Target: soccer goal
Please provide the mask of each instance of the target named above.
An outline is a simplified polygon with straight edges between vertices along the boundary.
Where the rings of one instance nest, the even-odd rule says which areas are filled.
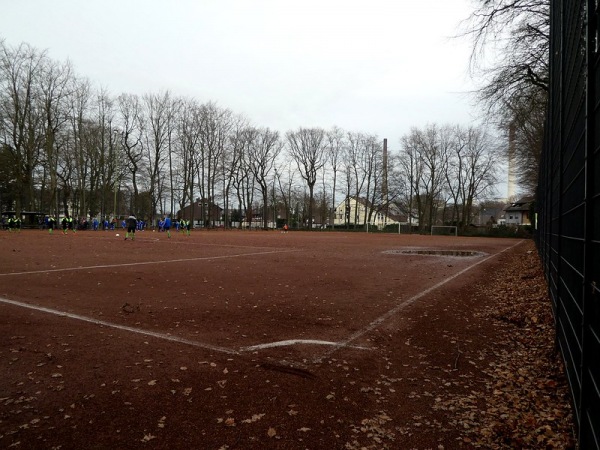
[[[431,235],[450,235],[457,236],[457,226],[446,226],[434,225],[432,226],[431,227]]]

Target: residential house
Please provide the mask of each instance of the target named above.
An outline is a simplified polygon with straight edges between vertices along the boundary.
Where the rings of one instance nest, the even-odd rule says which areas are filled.
[[[366,199],[358,197],[348,197],[335,208],[334,219],[334,226],[351,225],[357,225],[362,226],[372,210],[371,219],[368,224],[379,228],[383,228],[388,225],[399,224],[409,224],[409,216],[397,203],[390,203],[388,206],[374,205]],[[414,216],[411,221],[413,226],[418,225],[418,221]]]
[[[533,197],[524,197],[516,202],[512,203],[504,209],[505,215],[505,224],[510,226],[511,225],[532,225],[530,214],[531,207],[534,200]]]
[[[221,224],[223,213],[223,209],[217,205],[205,199],[197,199],[194,203],[186,206],[182,209],[178,211],[176,217],[179,219],[191,220],[194,226],[204,226],[206,221],[206,226],[217,225]]]

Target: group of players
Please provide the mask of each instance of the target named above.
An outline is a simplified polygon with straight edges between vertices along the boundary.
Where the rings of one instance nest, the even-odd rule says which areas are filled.
[[[174,224],[177,231],[181,231],[189,236],[191,229],[191,220],[181,219],[173,224],[171,218],[167,216],[159,221],[159,231],[165,231],[170,239],[170,229]],[[139,223],[134,215],[130,215],[127,219],[123,221],[123,226],[127,228],[125,240],[131,237],[131,241],[135,239],[135,231],[139,228]],[[67,214],[60,222],[63,234],[67,234],[69,230],[76,234],[77,229],[77,225],[75,220],[71,216]],[[7,221],[7,227],[9,232],[16,231],[20,231],[21,227],[21,220],[18,218],[10,217]],[[49,234],[53,234],[54,230],[58,228],[57,220],[51,215],[45,219]]]
[[[75,223],[73,218],[68,215],[61,220],[63,234],[67,234],[68,230],[70,230],[74,233],[76,233],[76,228]],[[48,216],[47,221],[47,225],[51,235],[56,227],[56,219],[52,216]]]
[[[137,226],[137,219],[132,215],[126,219],[127,234],[126,232],[125,240],[127,240],[130,236],[133,241],[135,238],[135,233]],[[158,224],[159,226],[159,231],[166,232],[168,237],[171,238],[171,234],[170,230],[173,224],[172,219],[168,216],[164,217],[166,218],[160,220]],[[181,231],[189,236],[191,229],[191,220],[181,219],[175,223],[176,231]]]
[[[6,225],[9,232],[16,231],[20,231],[21,229],[21,219],[17,217],[9,217],[6,221]]]
[[[133,241],[135,237],[135,231],[138,225],[137,219],[132,215],[126,219],[127,234],[126,232],[125,241],[131,236]],[[62,230],[63,234],[67,234],[69,229],[74,233],[76,233],[76,228],[74,219],[67,214],[61,221]],[[56,227],[56,219],[52,216],[48,216],[47,220],[47,224],[50,234],[53,234],[53,232]]]

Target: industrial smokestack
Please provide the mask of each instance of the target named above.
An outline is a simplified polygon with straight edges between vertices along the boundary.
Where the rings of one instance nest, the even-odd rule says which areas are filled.
[[[508,179],[507,200],[512,202],[515,195],[516,180],[515,171],[516,141],[516,127],[512,121],[509,126],[508,158]]]
[[[384,228],[387,224],[387,220],[389,213],[388,183],[388,163],[387,142],[387,138],[384,138],[383,143],[383,170],[382,193],[382,202],[384,203],[385,213],[384,224]]]

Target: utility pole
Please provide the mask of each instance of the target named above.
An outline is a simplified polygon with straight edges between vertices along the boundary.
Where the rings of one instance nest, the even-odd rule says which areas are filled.
[[[384,138],[383,143],[383,169],[382,192],[382,200],[385,206],[384,209],[384,229],[387,224],[387,220],[389,212],[389,206],[388,183],[388,159],[387,142],[387,138]]]

